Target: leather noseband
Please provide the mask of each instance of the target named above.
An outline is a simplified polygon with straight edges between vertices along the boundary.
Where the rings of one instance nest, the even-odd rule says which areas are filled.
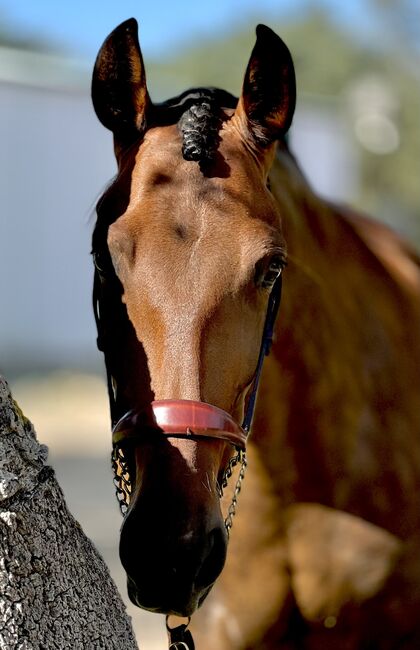
[[[156,434],[169,437],[192,438],[215,438],[223,440],[231,444],[238,449],[245,450],[247,434],[241,426],[225,411],[215,406],[203,402],[188,400],[161,400],[152,402],[153,421],[145,411],[141,412],[132,410],[125,414],[115,425],[113,429],[112,440],[114,446],[131,441],[139,442]]]

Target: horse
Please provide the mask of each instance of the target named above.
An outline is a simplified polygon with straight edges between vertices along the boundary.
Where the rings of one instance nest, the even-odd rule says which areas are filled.
[[[418,609],[420,602],[420,414],[418,396],[420,372],[420,267],[416,252],[388,228],[316,195],[303,175],[286,141],[297,99],[293,59],[286,45],[270,28],[259,24],[239,99],[217,88],[195,88],[157,105],[148,94],[136,20],[130,19],[111,32],[98,53],[92,79],[92,104],[101,123],[112,132],[118,173],[98,202],[93,239],[95,315],[98,327],[98,346],[105,354],[113,432],[115,481],[124,516],[120,537],[120,558],[127,575],[128,595],[134,604],[154,612],[189,618],[199,648],[216,647],[220,650],[420,648]],[[192,648],[184,625],[172,648]],[[238,513],[235,505],[247,467]]]

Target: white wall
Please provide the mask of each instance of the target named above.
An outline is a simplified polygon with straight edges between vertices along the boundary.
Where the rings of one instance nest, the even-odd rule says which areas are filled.
[[[31,367],[68,365],[77,367],[91,364],[95,358],[95,337],[90,299],[92,270],[89,252],[95,201],[107,181],[115,173],[111,137],[99,124],[91,108],[88,93],[67,92],[0,83],[0,368],[6,375],[21,366]]]

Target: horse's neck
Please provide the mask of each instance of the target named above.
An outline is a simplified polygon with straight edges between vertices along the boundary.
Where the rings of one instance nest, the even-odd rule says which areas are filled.
[[[320,287],[326,283],[321,274],[324,267],[336,265],[337,259],[337,243],[343,247],[343,240],[347,239],[346,248],[353,246],[359,247],[362,243],[360,239],[349,226],[348,220],[344,216],[344,209],[340,209],[317,196],[310,186],[291,154],[285,150],[280,150],[275,161],[271,174],[272,189],[280,210],[282,225],[288,247],[291,266],[300,270],[302,277],[306,274]]]
[[[397,505],[401,498],[400,487],[409,474],[413,490],[418,488],[412,475],[420,466],[420,456],[416,388],[420,365],[420,353],[417,335],[420,325],[418,292],[393,274],[369,245],[362,220],[357,228],[350,216],[316,197],[287,153],[282,153],[271,174],[272,190],[278,201],[289,251],[289,265],[285,272],[283,297],[273,354],[268,361],[261,388],[256,422],[258,443],[266,451],[284,498],[315,501],[369,514],[369,508],[375,509],[369,495],[369,482],[382,491],[384,517],[389,515],[388,495]],[[387,230],[380,235],[400,255],[401,265],[409,266],[409,256]],[[396,466],[396,448],[407,464],[407,476],[403,477]],[[394,482],[384,485],[382,477],[387,471],[395,475]],[[411,260],[413,278],[419,279],[418,269]],[[402,340],[409,350],[402,348]]]
[[[326,202],[313,192],[289,154],[282,153],[274,168],[273,190],[278,201],[289,252],[289,265],[285,272],[284,299],[281,309],[276,356],[284,362],[289,358],[295,369],[300,360],[313,392],[314,382],[324,387],[322,407],[332,406],[331,400],[340,384],[346,385],[346,396],[361,394],[366,404],[366,377],[374,376],[376,367],[395,374],[404,383],[420,376],[420,357],[418,329],[420,322],[420,266],[418,256],[389,229],[349,210]],[[402,340],[406,348],[401,349]]]
[[[334,479],[330,475],[328,457],[341,435],[342,423],[336,418],[337,427],[332,430],[331,413],[344,401],[355,401],[352,391],[357,392],[357,381],[350,386],[345,372],[355,343],[347,339],[341,320],[346,319],[345,311],[351,309],[351,304],[340,305],[340,296],[336,295],[334,284],[340,272],[340,260],[335,257],[334,242],[341,234],[335,230],[343,227],[334,220],[329,206],[317,199],[290,155],[281,151],[271,173],[272,191],[278,203],[288,250],[288,268],[284,271],[283,294],[272,357],[267,360],[264,378],[271,388],[269,395],[264,384],[260,393],[259,408],[265,402],[264,410],[271,420],[275,417],[278,423],[275,441],[277,452],[271,457],[282,458],[289,457],[280,473],[290,481],[291,498],[329,503]],[[343,303],[347,303],[347,297],[343,294]],[[348,316],[347,321],[355,319]]]

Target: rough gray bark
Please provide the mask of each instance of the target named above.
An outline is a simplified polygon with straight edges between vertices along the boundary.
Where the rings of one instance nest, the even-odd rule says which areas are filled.
[[[133,650],[138,648],[125,608],[104,562],[67,509],[62,492],[51,468],[46,465],[48,449],[37,442],[33,427],[12,399],[6,382],[0,376],[0,649],[5,650],[81,650],[98,649]]]

